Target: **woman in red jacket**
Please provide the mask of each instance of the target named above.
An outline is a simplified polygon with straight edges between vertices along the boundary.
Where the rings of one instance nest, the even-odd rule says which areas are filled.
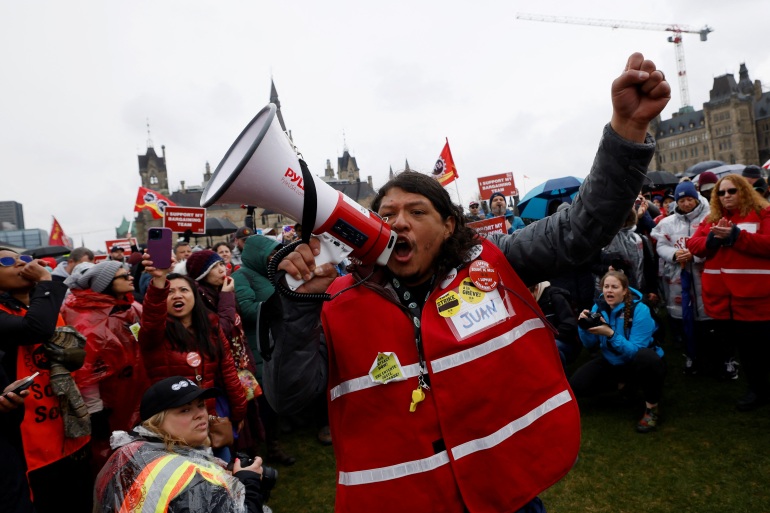
[[[145,252],[143,262],[145,269],[152,277],[143,302],[142,325],[139,335],[139,342],[150,380],[156,382],[169,376],[180,375],[188,377],[204,388],[217,387],[225,392],[226,404],[209,399],[206,404],[210,415],[228,416],[235,427],[240,425],[246,414],[246,396],[237,374],[229,344],[220,327],[217,315],[207,310],[202,301],[193,280],[186,276],[169,273],[169,269],[157,269],[152,266],[151,254]],[[221,452],[218,456],[225,458],[227,454]]]
[[[91,418],[92,438],[92,466],[95,476],[110,456],[111,452],[109,440],[112,432],[120,430],[128,431],[140,422],[139,407],[142,395],[149,385],[136,336],[140,325],[141,305],[133,300],[133,278],[119,261],[103,261],[98,264],[80,264],[65,281],[71,292],[64,301],[61,312],[64,321],[86,337],[86,355],[84,365],[74,373],[75,381],[82,394]],[[80,265],[89,267],[82,273]]]
[[[756,193],[743,177],[736,175],[726,175],[717,182],[710,203],[711,211],[687,243],[687,248],[696,256],[706,258],[702,281],[702,293],[706,314],[714,319],[726,321],[724,328],[731,338],[737,341],[739,356],[749,384],[749,391],[736,405],[740,411],[749,411],[770,401],[770,345],[766,342],[770,329],[770,203]]]

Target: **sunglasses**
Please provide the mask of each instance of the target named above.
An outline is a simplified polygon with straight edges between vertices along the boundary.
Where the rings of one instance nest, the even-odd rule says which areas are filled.
[[[16,257],[8,256],[0,258],[0,266],[7,267],[14,266],[18,260],[27,263],[33,262],[34,258],[29,255],[19,255]]]
[[[720,197],[724,196],[729,193],[731,195],[736,195],[739,189],[735,188],[728,188],[730,189],[720,190],[717,191],[717,195]]]
[[[128,273],[124,274],[121,274],[114,277],[111,281],[113,281],[113,282],[119,279],[129,280],[133,277]]]
[[[470,208],[478,208],[479,206],[479,204],[474,204],[470,205]]]

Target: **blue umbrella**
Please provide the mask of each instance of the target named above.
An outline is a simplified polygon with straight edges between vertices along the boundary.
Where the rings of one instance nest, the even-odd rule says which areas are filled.
[[[540,219],[547,216],[548,208],[552,201],[557,200],[564,202],[571,203],[578,191],[584,179],[570,176],[560,178],[549,179],[530,190],[518,204],[519,213],[520,217],[530,219]]]

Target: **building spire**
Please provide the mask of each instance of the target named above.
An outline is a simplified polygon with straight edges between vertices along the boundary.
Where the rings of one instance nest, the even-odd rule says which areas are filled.
[[[411,171],[411,170],[408,163],[408,159],[405,159],[405,167],[404,171]]]
[[[349,151],[346,141],[346,136],[344,128],[343,131],[343,155],[344,153]]]
[[[154,148],[153,143],[151,136],[149,118],[146,118],[147,136],[147,140],[146,144],[148,149],[153,148]]]
[[[282,131],[288,133],[282,114],[281,110],[281,106],[277,91],[277,90],[273,79],[271,75],[271,85],[270,102],[276,105],[277,115]]]

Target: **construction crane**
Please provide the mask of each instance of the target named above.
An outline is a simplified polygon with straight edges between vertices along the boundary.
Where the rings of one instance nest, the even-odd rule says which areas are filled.
[[[678,112],[689,112],[693,110],[690,104],[682,37],[683,33],[699,33],[701,41],[707,41],[707,35],[715,30],[706,25],[701,29],[692,28],[685,25],[653,23],[628,21],[585,18],[518,13],[515,18],[524,20],[535,21],[598,26],[613,28],[627,28],[632,29],[664,31],[674,33],[667,38],[669,42],[674,43],[676,56],[680,98],[682,105]]]

